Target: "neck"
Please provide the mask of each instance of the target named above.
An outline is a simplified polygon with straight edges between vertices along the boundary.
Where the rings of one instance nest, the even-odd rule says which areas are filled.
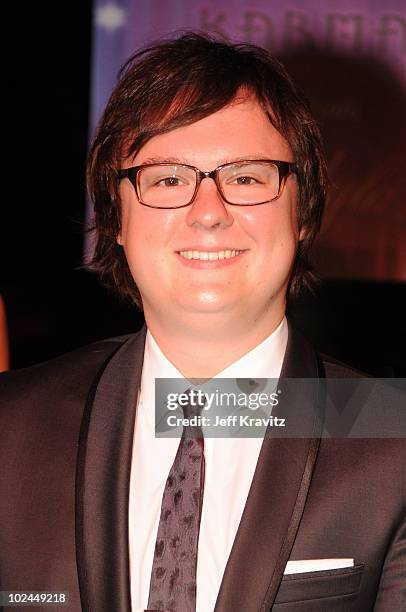
[[[185,317],[178,321],[174,321],[169,318],[151,316],[151,313],[145,312],[145,319],[150,332],[166,357],[186,378],[211,378],[239,359],[260,344],[278,327],[284,316],[284,308],[267,312],[265,316],[250,322],[246,318],[235,321],[234,326],[228,315],[224,321],[219,320],[219,316],[201,315],[196,322]]]

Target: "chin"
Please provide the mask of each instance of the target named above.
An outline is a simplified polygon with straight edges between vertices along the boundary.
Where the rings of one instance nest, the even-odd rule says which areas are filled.
[[[196,295],[190,294],[187,296],[187,300],[183,300],[180,305],[182,310],[184,311],[200,313],[214,313],[229,310],[231,306],[230,300],[227,300],[224,295],[220,295],[215,292],[207,291],[205,292],[201,292]]]

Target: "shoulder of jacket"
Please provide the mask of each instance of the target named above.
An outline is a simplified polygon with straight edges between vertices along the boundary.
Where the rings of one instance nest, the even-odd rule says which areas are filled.
[[[327,378],[371,378],[371,376],[356,369],[351,366],[340,361],[330,356],[323,354],[319,354],[319,358],[320,358],[323,364]]]
[[[10,399],[16,396],[22,398],[28,394],[34,397],[37,391],[42,394],[56,392],[71,395],[80,394],[80,388],[87,389],[103,366],[124,343],[133,338],[134,334],[110,338],[95,342],[46,361],[29,367],[0,374],[0,400]]]

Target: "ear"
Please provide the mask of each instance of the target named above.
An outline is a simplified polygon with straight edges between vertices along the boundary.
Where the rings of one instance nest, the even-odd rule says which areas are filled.
[[[116,238],[116,241],[118,245],[123,246],[123,242],[122,238],[121,233],[119,233]]]
[[[308,232],[307,228],[303,227],[301,228],[299,235],[299,242],[302,242],[307,236]]]

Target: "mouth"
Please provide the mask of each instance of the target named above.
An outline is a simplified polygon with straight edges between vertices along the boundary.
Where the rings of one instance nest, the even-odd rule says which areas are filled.
[[[230,259],[237,257],[246,251],[245,250],[229,249],[224,249],[226,250],[212,251],[186,250],[178,251],[176,252],[183,258],[189,260],[212,261]]]

